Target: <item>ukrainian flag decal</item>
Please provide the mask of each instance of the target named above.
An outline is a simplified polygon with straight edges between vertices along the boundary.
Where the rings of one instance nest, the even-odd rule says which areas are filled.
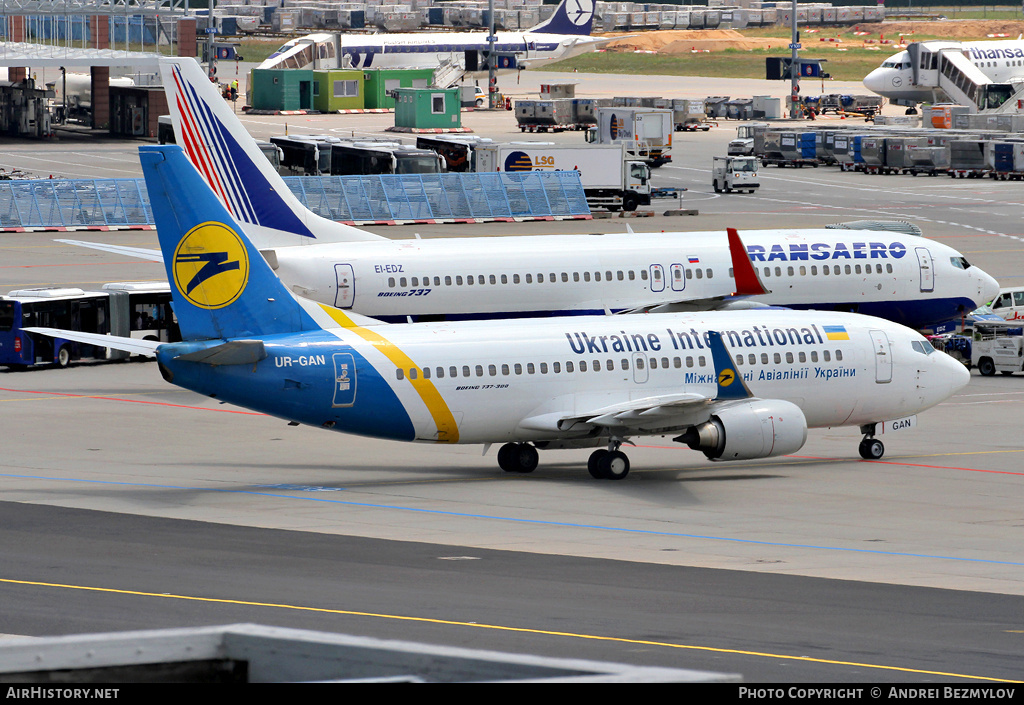
[[[828,340],[849,340],[849,335],[843,325],[824,325],[822,328]]]
[[[174,253],[172,269],[176,288],[193,305],[205,309],[220,309],[234,302],[246,288],[249,272],[249,260],[243,241],[232,229],[221,223],[207,222],[193,227],[180,241]]]

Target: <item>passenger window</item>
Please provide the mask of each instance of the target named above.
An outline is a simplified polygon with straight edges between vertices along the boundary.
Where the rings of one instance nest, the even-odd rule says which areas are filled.
[[[435,371],[437,379],[438,378],[444,378],[444,368],[440,366],[438,366]]]
[[[429,367],[424,367],[423,369],[422,367],[423,377],[425,379],[430,379],[431,377],[431,371]]]
[[[586,361],[581,360],[579,363],[579,371],[582,372],[587,372],[587,365]]]
[[[620,362],[620,366],[622,370],[628,370],[629,368],[629,361],[627,358],[623,358]]]
[[[470,367],[468,365],[464,365],[462,368],[462,376],[468,379],[471,375]]]
[[[600,362],[599,360],[595,360],[594,359],[592,368],[594,372],[598,372],[601,371],[601,367]]]
[[[762,353],[761,356],[761,363],[767,365],[769,362],[769,358],[767,353]]]
[[[814,363],[818,362],[818,355],[817,351],[811,351],[811,362]]]
[[[415,288],[419,286],[419,281],[418,277],[412,277],[411,280],[411,286]]]
[[[831,359],[830,351],[826,350],[824,351],[823,352],[823,361],[828,363]]]
[[[585,282],[589,282],[591,279],[591,275],[589,271],[583,273],[583,277]]]
[[[606,361],[606,365],[605,369],[608,371],[614,371],[614,361],[610,359]]]
[[[489,276],[489,283],[493,285],[497,283],[496,280],[496,276],[492,274],[490,275]]]
[[[488,367],[488,372],[489,376],[493,376],[492,377],[497,375],[497,369],[495,365],[491,363]]]
[[[534,362],[529,362],[531,363],[527,363],[527,373],[531,375],[536,373]]]
[[[548,372],[548,366],[546,362],[541,362],[539,365],[541,375],[542,374],[547,374]]]
[[[466,284],[471,287],[474,283],[474,275],[470,275],[466,277]]]
[[[405,377],[404,370],[401,368],[397,368],[396,371],[396,379],[400,381],[404,379]]]
[[[396,284],[396,281],[394,277],[390,277],[388,280],[388,285],[390,288],[394,288]]]
[[[520,282],[520,275],[518,274],[514,274],[513,277],[513,284],[519,284]]]
[[[456,278],[456,283],[459,287],[463,285],[463,279],[461,275],[457,275]]]
[[[566,372],[569,373],[573,373],[574,371],[574,363],[571,361],[567,361],[566,364]]]
[[[452,284],[452,278],[449,274],[448,276],[445,276],[445,285],[447,286],[451,286]]]
[[[510,369],[508,364],[502,364],[501,369],[503,377],[504,376],[508,376],[510,373]]]
[[[568,281],[568,275],[565,271],[561,274],[561,278],[563,283],[567,283]]]
[[[449,369],[449,376],[452,378],[457,378],[458,374],[457,373],[457,367],[453,366],[452,365]]]
[[[526,274],[525,277],[525,283],[527,284],[531,284],[532,282],[532,274]]]
[[[523,371],[522,366],[520,363],[515,363],[514,368],[515,374],[517,375],[521,375]]]
[[[773,359],[775,364],[780,364],[781,362],[781,357],[780,353],[777,352],[773,354]]]
[[[401,277],[399,282],[401,288],[406,288],[407,286],[407,280],[405,277]]]
[[[649,368],[652,369],[657,369],[658,367],[658,359],[654,357],[651,357],[649,361]]]
[[[554,374],[559,374],[561,371],[560,363],[558,362],[553,362],[552,365],[552,370]]]
[[[411,368],[409,371],[409,379],[412,380],[416,380],[418,377],[418,370],[415,368]]]
[[[502,274],[500,280],[503,285],[508,283],[508,279],[506,274]]]

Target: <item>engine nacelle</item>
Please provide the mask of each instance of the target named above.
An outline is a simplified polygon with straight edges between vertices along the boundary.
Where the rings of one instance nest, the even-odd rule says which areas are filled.
[[[725,461],[764,458],[797,452],[806,443],[807,433],[806,419],[801,409],[793,403],[782,400],[749,399],[720,409],[709,421],[692,428],[675,440],[685,442],[692,449],[702,451],[709,459]]]

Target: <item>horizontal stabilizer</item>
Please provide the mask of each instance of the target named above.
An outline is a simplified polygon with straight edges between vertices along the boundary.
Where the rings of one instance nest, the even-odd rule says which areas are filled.
[[[34,333],[67,340],[124,351],[133,354],[155,357],[156,349],[162,344],[158,341],[90,333],[42,327],[27,327],[22,330],[30,333]]]
[[[81,247],[88,248],[160,263],[164,262],[160,250],[122,246],[66,239],[57,239],[54,241]]]
[[[213,366],[224,365],[232,365],[255,364],[266,358],[267,354],[262,340],[234,340],[222,344],[178,356],[173,359],[208,364]]]

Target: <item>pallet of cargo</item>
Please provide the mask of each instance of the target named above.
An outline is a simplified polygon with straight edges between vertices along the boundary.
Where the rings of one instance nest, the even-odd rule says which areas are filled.
[[[540,124],[526,123],[520,122],[519,129],[523,132],[537,133],[546,132],[576,131],[588,128],[586,125],[578,124],[552,124],[548,123]]]
[[[947,173],[952,178],[983,178],[989,174],[991,170],[986,168],[950,168]]]
[[[779,167],[788,167],[801,168],[805,166],[809,166],[815,168],[819,167],[819,162],[815,159],[768,159],[762,158],[762,165],[766,166],[771,165]]]

